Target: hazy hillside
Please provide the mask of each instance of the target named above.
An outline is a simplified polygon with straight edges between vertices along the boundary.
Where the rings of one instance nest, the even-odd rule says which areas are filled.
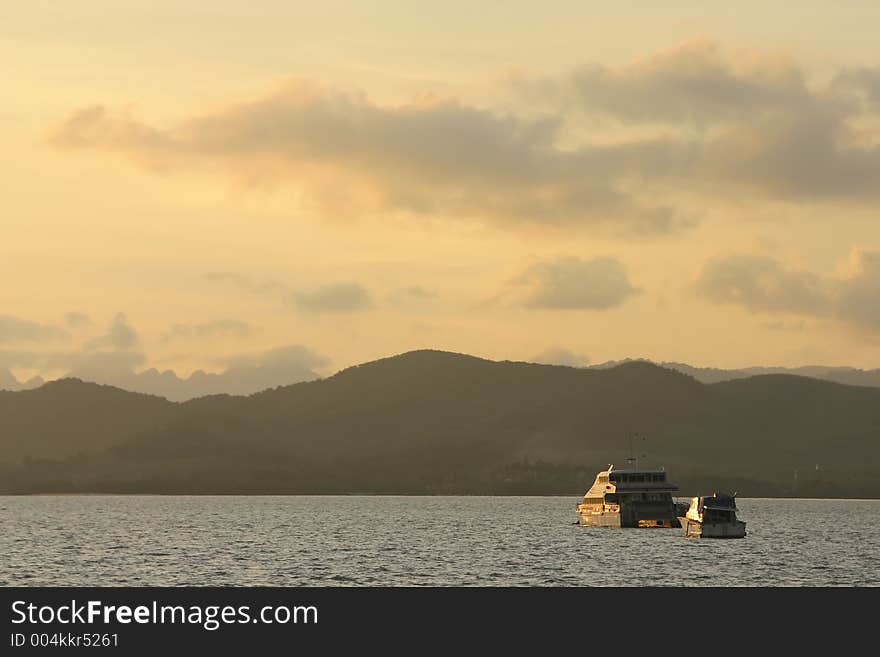
[[[152,368],[137,372],[129,367],[108,367],[99,357],[94,365],[81,367],[70,372],[63,378],[74,378],[103,385],[108,385],[128,391],[163,397],[172,401],[183,401],[199,397],[218,394],[248,395],[272,387],[316,379],[320,376],[312,367],[323,363],[320,357],[299,346],[294,345],[270,350],[259,354],[240,357],[227,364],[226,369],[219,373],[207,373],[198,369],[186,377],[181,377],[171,370],[160,371]],[[0,368],[0,391],[15,391],[33,389],[43,385],[43,379],[37,376],[25,381],[19,381],[9,370]]]
[[[704,383],[714,383],[769,374],[786,374],[814,378],[849,385],[880,387],[880,369],[864,370],[850,367],[804,366],[794,368],[776,367],[762,367],[758,366],[739,369],[728,369],[697,367],[684,363],[663,361],[657,364],[664,368],[673,369],[693,377]],[[591,366],[594,369],[606,369],[630,362],[651,362],[643,360],[626,360],[622,361],[611,361]]]
[[[119,444],[149,428],[163,425],[173,405],[164,399],[71,379],[49,382],[37,389],[16,392],[0,391],[0,462],[15,462],[25,457],[62,457],[81,452],[98,450]]]
[[[87,371],[70,373],[70,377],[150,395],[160,396],[172,401],[185,401],[203,396],[223,394],[246,395],[255,393],[267,388],[318,379],[319,375],[298,352],[286,353],[295,347],[268,352],[263,362],[241,363],[221,373],[208,373],[198,370],[187,377],[181,377],[171,370],[160,371],[153,368],[138,372],[125,370],[100,373]],[[704,383],[713,383],[768,374],[791,374],[851,385],[880,387],[880,370],[863,370],[847,367],[806,366],[795,368],[771,367],[753,367],[738,369],[703,368],[676,362],[653,363],[686,374]],[[44,384],[43,379],[38,376],[20,382],[9,370],[0,369],[0,391],[14,391],[34,389]],[[632,362],[652,362],[642,359],[629,359],[592,365],[589,369],[608,369]]]
[[[420,351],[361,365],[321,380],[269,390],[249,397],[214,396],[179,404],[69,380],[35,391],[0,394],[3,417],[18,422],[18,439],[1,436],[5,455],[46,455],[49,444],[57,447],[56,459],[8,467],[0,480],[5,491],[284,492],[579,493],[608,461],[623,464],[632,434],[646,436],[634,442],[644,464],[665,465],[687,494],[720,486],[738,489],[742,495],[790,495],[880,496],[880,390],[783,375],[771,375],[707,385],[681,373],[638,361],[607,369],[587,369],[485,360],[446,352]],[[29,428],[40,426],[33,453],[27,451]],[[88,399],[91,411],[72,412],[82,404],[75,399]],[[94,453],[71,457],[80,450]]]
[[[15,391],[32,389],[43,385],[45,382],[42,377],[36,376],[24,381],[19,381],[8,369],[0,368],[0,391]]]

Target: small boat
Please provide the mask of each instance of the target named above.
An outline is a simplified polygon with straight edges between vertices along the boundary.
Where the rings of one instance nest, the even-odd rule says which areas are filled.
[[[736,514],[737,509],[735,500],[736,494],[730,495],[724,493],[716,492],[709,496],[703,496],[693,497],[685,515],[678,519],[686,537],[707,538],[743,538],[746,534],[746,523],[737,519]]]

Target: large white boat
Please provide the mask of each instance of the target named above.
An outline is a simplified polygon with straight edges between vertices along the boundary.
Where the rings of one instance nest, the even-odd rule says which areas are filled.
[[[576,507],[580,525],[603,527],[663,528],[680,527],[678,517],[683,512],[683,508],[677,508],[671,494],[679,488],[667,479],[667,473],[662,469],[625,469],[617,470],[610,464],[607,470],[599,472],[593,484]]]
[[[693,497],[685,516],[678,518],[686,536],[690,537],[713,538],[743,538],[746,534],[746,523],[737,519],[736,514],[737,509],[735,499],[735,493],[731,495],[717,492],[710,496]]]

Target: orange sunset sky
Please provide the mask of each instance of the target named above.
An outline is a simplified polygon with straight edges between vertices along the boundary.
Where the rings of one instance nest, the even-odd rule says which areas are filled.
[[[880,4],[872,2],[617,3],[583,2],[171,2],[5,0],[0,21],[2,192],[0,244],[0,367],[22,378],[118,368],[219,371],[243,359],[283,357],[321,373],[412,349],[438,348],[492,358],[582,364],[635,356],[717,367],[822,364],[880,368]]]

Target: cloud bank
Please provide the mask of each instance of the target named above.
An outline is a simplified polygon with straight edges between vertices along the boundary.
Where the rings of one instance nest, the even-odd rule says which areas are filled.
[[[41,323],[23,319],[8,315],[0,315],[0,343],[9,342],[42,342],[63,339],[69,336],[67,331],[55,325]]]
[[[44,382],[39,375],[21,383],[11,372],[12,368],[36,369],[45,372],[63,372],[62,377],[71,377],[137,392],[162,396],[176,402],[211,394],[252,394],[265,389],[320,378],[319,372],[331,364],[328,358],[302,345],[286,345],[263,351],[243,353],[223,358],[216,362],[223,368],[218,374],[197,370],[187,377],[181,377],[171,370],[143,369],[148,359],[142,348],[140,336],[123,313],[118,313],[112,320],[104,333],[84,341],[79,348],[62,350],[0,349],[0,390],[21,390],[37,387]],[[203,339],[221,336],[246,337],[252,330],[249,324],[237,320],[226,319],[196,324],[175,324],[159,338],[164,342],[180,339]],[[20,321],[14,325],[30,327],[32,323]]]
[[[707,262],[703,267],[694,285],[695,293],[714,303],[737,305],[754,312],[808,316],[839,321],[849,326],[869,332],[880,332],[880,252],[855,250],[852,255],[849,274],[837,276],[821,276],[808,271],[789,268],[775,259],[768,256],[741,254],[717,257]]]
[[[729,53],[713,42],[698,39],[655,53],[622,67],[579,65],[566,75],[521,76],[510,83],[519,92],[519,113],[464,103],[453,98],[425,98],[397,105],[377,103],[364,94],[295,78],[253,100],[186,117],[170,127],[154,127],[127,112],[94,105],[74,111],[52,128],[50,142],[59,149],[103,151],[117,154],[153,171],[199,168],[226,173],[243,182],[292,188],[313,208],[329,216],[400,213],[485,221],[507,226],[525,223],[612,228],[645,234],[665,233],[692,225],[695,215],[678,197],[692,195],[741,197],[744,190],[763,198],[796,202],[819,199],[874,203],[880,196],[880,134],[856,131],[855,124],[866,117],[876,120],[880,104],[880,68],[842,69],[829,83],[811,84],[809,73],[791,59],[759,52]]]

